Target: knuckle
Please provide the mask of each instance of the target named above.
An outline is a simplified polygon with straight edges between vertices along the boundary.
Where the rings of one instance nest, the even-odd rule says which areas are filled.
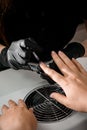
[[[77,73],[76,75],[75,73],[71,75],[71,77],[74,81],[75,80],[79,77]]]
[[[46,72],[48,75],[53,76],[54,74],[54,70],[50,69],[47,69]]]

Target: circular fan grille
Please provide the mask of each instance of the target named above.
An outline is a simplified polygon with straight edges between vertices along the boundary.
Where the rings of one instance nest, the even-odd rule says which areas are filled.
[[[25,102],[28,108],[29,108],[33,107],[34,113],[38,121],[45,122],[51,122],[60,120],[70,115],[71,115],[72,111],[72,110],[66,107],[55,100],[51,98],[50,99],[50,94],[53,92],[58,92],[64,94],[63,90],[58,86],[56,85],[44,85],[40,87],[39,87],[36,89],[35,89],[27,94],[24,99]]]

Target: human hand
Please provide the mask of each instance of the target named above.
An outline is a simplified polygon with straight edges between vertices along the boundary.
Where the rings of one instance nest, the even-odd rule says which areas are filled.
[[[37,52],[42,51],[39,49],[41,49],[38,45],[34,40],[30,38],[27,38],[25,39],[12,42],[9,48],[4,48],[1,52],[1,56],[2,60],[1,60],[4,66],[9,67],[15,69],[30,69],[30,66],[28,64],[30,61],[31,55],[33,55],[33,52]]]
[[[30,110],[28,110],[24,102],[22,102],[24,101],[20,99],[19,101],[18,99],[18,104],[12,100],[9,100],[8,102],[9,106],[5,105],[2,106],[2,115],[0,115],[0,130],[36,130],[37,126],[37,121],[32,111],[33,110],[28,109]]]
[[[54,61],[59,68],[63,75],[62,75],[54,70],[50,68],[43,63],[40,63],[40,66],[44,72],[58,84],[59,84],[64,91],[65,93],[65,95],[61,95],[63,94],[53,92],[50,96],[58,101],[62,104],[69,108],[73,109],[74,110],[83,112],[87,112],[87,100],[86,102],[87,96],[87,73],[78,61],[76,61],[73,57],[71,61],[63,52],[59,51],[57,55],[53,50],[52,54],[52,57]]]
[[[85,51],[84,46],[83,46],[78,42],[73,42],[69,43],[66,45],[67,46],[62,49],[63,53],[67,55],[70,59],[75,58],[75,59],[79,57],[82,57],[84,55]],[[39,66],[40,70],[39,68],[40,72],[39,70],[41,78],[42,78],[46,80],[51,84],[52,84],[56,83],[48,76],[44,73],[43,72]],[[61,72],[57,66],[54,62],[55,61],[52,61],[47,64],[50,68],[51,68],[58,72],[58,73],[62,73]]]

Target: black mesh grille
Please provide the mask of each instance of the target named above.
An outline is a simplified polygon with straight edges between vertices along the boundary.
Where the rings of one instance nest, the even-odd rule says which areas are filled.
[[[64,94],[63,90],[58,86],[56,85],[44,85],[40,87],[39,87],[36,89],[35,89],[27,94],[24,99],[25,102],[28,108],[33,107],[34,113],[38,121],[44,122],[48,122],[57,121],[62,119],[70,115],[71,115],[72,111],[72,110],[66,107],[55,100],[51,98],[50,97],[49,95],[53,92],[58,92]]]

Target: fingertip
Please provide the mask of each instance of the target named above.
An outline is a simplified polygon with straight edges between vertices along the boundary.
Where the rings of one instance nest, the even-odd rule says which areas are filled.
[[[23,40],[19,41],[21,42],[20,45],[22,47],[27,47],[25,45],[25,41]]]
[[[9,99],[8,102],[8,104],[15,102],[11,99]]]
[[[27,108],[26,104],[25,104],[24,100],[20,99],[18,101],[18,105],[21,107],[26,107]]]
[[[29,111],[32,112],[33,112],[33,108],[29,108]]]
[[[46,66],[46,64],[45,63],[41,61],[39,64],[41,68],[47,67]]]
[[[42,65],[45,63],[41,61],[40,62],[39,64]]]
[[[18,102],[25,102],[21,99],[19,99]]]
[[[51,54],[55,54],[57,53],[53,50],[52,52],[51,50]]]
[[[52,98],[54,98],[54,93],[51,93],[50,96]]]
[[[5,111],[9,109],[7,105],[4,104],[1,109],[2,113],[3,113],[7,112]]]
[[[62,55],[63,53],[60,49],[58,52],[59,55]]]
[[[17,103],[14,101],[10,99],[8,102],[10,108],[11,107],[17,106]]]
[[[24,100],[20,99],[18,100],[18,104],[23,103],[23,101]]]

